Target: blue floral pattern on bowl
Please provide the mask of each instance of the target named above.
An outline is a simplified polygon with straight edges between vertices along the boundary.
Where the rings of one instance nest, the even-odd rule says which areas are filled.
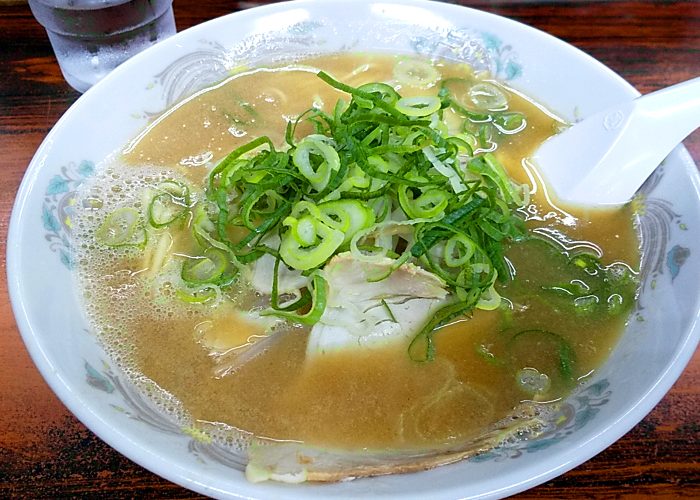
[[[60,172],[51,178],[45,192],[45,196],[41,214],[42,224],[45,231],[45,238],[49,243],[51,250],[58,253],[61,263],[69,269],[73,268],[74,264],[70,248],[71,244],[70,236],[71,230],[71,215],[74,209],[75,197],[75,192],[85,179],[93,174],[95,166],[93,162],[88,160],[83,160],[78,163],[70,163],[59,168]]]

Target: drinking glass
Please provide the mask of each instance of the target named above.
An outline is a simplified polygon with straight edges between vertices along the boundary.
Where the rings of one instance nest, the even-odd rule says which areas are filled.
[[[137,53],[176,32],[171,0],[29,0],[29,5],[37,21],[45,28],[64,77],[71,86],[80,92],[84,92],[120,64]]]

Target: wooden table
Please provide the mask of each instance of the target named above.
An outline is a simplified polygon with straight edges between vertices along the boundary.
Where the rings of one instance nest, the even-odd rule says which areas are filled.
[[[0,286],[0,497],[56,498],[69,496],[130,497],[196,497],[193,493],[160,478],[128,460],[103,443],[72,416],[47,387],[26,352],[14,322],[4,279]],[[522,21],[559,37],[600,59],[644,93],[700,75],[700,1],[641,2],[623,1],[492,1],[456,1]],[[700,352],[696,354],[679,380],[658,406],[626,436],[593,459],[566,474],[521,495],[522,498],[548,497],[555,498],[623,497],[656,495],[671,498],[700,496]],[[62,78],[43,29],[33,19],[27,5],[20,1],[0,1],[0,164],[2,168],[0,202],[1,251],[5,253],[7,226],[15,194],[26,167],[40,142],[61,115],[79,96]],[[266,3],[225,0],[176,0],[175,9],[179,30],[235,10]],[[700,132],[696,132],[685,142],[693,157],[700,163]]]

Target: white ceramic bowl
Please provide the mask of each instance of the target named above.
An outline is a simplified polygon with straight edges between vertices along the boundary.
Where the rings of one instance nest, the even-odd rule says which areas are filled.
[[[699,341],[700,241],[695,225],[700,218],[699,173],[685,149],[678,147],[643,188],[646,198],[640,222],[644,240],[643,285],[639,304],[621,341],[607,363],[586,386],[568,399],[557,422],[540,439],[510,444],[476,458],[426,472],[321,485],[249,484],[235,459],[216,447],[198,442],[156,412],[127,384],[88,330],[72,282],[70,218],[72,191],[93,172],[96,163],[134,137],[151,117],[186,96],[219,79],[234,65],[268,60],[281,54],[366,50],[416,53],[466,60],[493,73],[571,120],[638,94],[634,89],[611,71],[583,53],[546,34],[504,18],[453,5],[416,0],[396,1],[324,0],[277,4],[233,14],[185,31],[128,61],[78,100],[51,131],[32,160],[17,197],[9,231],[7,269],[14,312],[28,350],[47,382],[70,410],[99,437],[136,462],[162,476],[201,493],[217,497],[330,498],[370,496],[411,498],[500,497],[537,485],[584,462],[624,434],[653,408],[681,373]]]

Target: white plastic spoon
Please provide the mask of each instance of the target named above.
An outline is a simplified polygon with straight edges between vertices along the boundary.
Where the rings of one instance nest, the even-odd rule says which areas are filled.
[[[547,141],[539,148],[533,158],[549,187],[560,200],[580,205],[604,205],[621,204],[630,200],[638,189],[674,147],[700,125],[700,77],[651,93],[594,114]]]

